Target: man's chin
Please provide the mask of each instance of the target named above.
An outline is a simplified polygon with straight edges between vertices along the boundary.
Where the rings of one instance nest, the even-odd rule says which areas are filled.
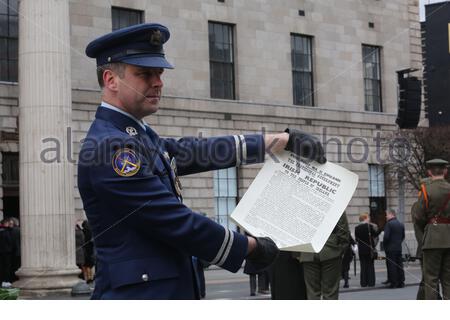
[[[158,111],[159,109],[159,104],[157,103],[155,104],[151,103],[147,103],[145,108],[146,114],[147,115],[153,114],[154,113]]]

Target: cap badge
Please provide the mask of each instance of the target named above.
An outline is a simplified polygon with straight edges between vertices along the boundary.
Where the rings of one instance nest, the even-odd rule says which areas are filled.
[[[126,132],[131,136],[136,136],[138,133],[136,129],[137,128],[131,127],[126,127]]]
[[[150,39],[150,43],[155,46],[160,46],[162,43],[162,35],[160,30],[156,30],[151,33]]]

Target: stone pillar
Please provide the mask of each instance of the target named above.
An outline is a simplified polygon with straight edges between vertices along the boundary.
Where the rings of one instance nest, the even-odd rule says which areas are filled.
[[[68,0],[21,0],[19,10],[19,111],[20,175],[20,193],[22,256],[22,266],[18,273],[20,280],[15,283],[23,295],[42,295],[60,292],[70,292],[70,288],[79,280],[75,276],[79,271],[75,264],[75,245],[74,226],[75,222],[74,203],[74,169],[68,154],[67,128],[71,126],[71,78],[69,8]],[[44,153],[48,148],[55,148],[52,153]]]

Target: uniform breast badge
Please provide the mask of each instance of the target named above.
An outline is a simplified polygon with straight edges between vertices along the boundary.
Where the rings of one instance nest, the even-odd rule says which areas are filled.
[[[167,162],[170,162],[170,157],[168,152],[166,151],[162,153],[164,154],[163,155]]]
[[[131,136],[136,136],[138,133],[136,129],[137,128],[131,127],[126,127],[126,132]]]
[[[175,158],[172,158],[170,162],[170,166],[172,170],[173,174],[174,183],[175,187],[178,197],[182,198],[182,186],[179,178],[177,173],[177,169],[176,162]]]
[[[125,177],[130,177],[134,175],[139,171],[141,164],[140,160],[134,150],[127,148],[117,150],[113,156],[112,161],[112,165],[115,172],[119,175]]]

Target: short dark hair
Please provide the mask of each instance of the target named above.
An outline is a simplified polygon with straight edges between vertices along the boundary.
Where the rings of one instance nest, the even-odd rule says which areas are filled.
[[[394,215],[392,216],[396,216],[396,211],[392,208],[388,208],[386,212],[389,214]]]
[[[428,169],[434,177],[435,176],[439,176],[443,175],[445,170],[447,169],[446,166],[430,166]]]
[[[115,62],[113,63],[105,64],[97,67],[97,78],[100,88],[104,88],[103,74],[106,70],[110,70],[114,72],[119,75],[120,78],[123,78],[126,65],[123,63],[119,62]]]

